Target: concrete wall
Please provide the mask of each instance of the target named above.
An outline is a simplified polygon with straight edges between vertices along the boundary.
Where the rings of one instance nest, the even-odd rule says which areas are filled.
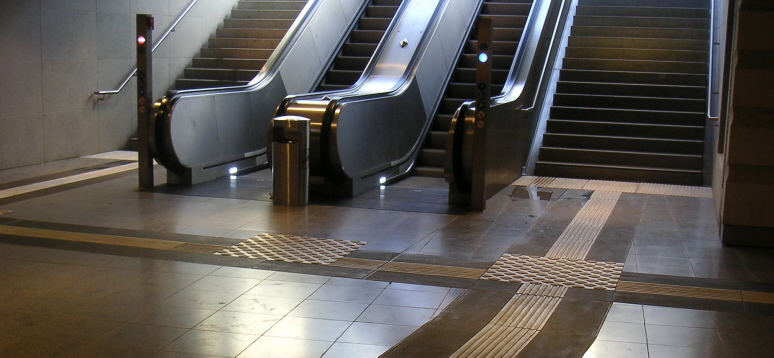
[[[730,106],[726,124],[727,136],[724,171],[723,200],[721,210],[722,238],[724,243],[763,246],[774,246],[774,87],[774,42],[770,39],[774,30],[774,4],[767,0],[738,0],[736,38],[731,79]]]
[[[135,65],[135,13],[148,13],[155,17],[154,37],[158,39],[191,0],[0,0],[0,170],[125,148],[136,127],[136,115],[134,104],[136,97],[135,78],[121,93],[99,101],[91,94],[97,90],[115,88]],[[188,15],[154,54],[154,96],[160,97],[236,4],[238,0],[199,0]]]

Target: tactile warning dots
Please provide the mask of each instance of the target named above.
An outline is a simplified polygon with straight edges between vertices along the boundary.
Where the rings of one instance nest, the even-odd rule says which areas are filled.
[[[357,241],[325,239],[299,236],[264,233],[214,253],[217,255],[261,259],[299,263],[328,265],[361,247],[365,242]]]
[[[498,281],[548,285],[588,289],[615,290],[617,284],[624,265],[623,263],[560,259],[522,255],[505,254],[481,277],[484,279]]]
[[[627,193],[690,197],[712,198],[712,191],[710,187],[689,186],[665,184],[624,182],[597,180],[544,177],[527,176],[523,176],[517,180],[512,184],[518,186],[530,186],[548,188],[586,190],[592,190],[615,191]]]

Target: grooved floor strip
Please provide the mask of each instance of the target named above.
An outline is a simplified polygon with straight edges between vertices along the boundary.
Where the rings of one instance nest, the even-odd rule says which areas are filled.
[[[581,260],[587,255],[600,231],[612,212],[621,193],[615,192],[595,191],[589,200],[577,214],[546,255],[546,257],[553,258],[563,258],[573,260]]]
[[[382,271],[426,275],[449,277],[453,277],[473,279],[478,279],[487,271],[484,269],[468,268],[415,263],[399,262],[393,261],[386,264],[378,270]]]
[[[452,357],[509,357],[516,356],[540,331],[561,301],[562,297],[566,294],[567,288],[563,287],[541,285],[525,284],[518,290],[516,294],[494,318],[478,333],[452,355]]]
[[[3,199],[59,186],[71,184],[87,180],[109,175],[120,173],[137,169],[138,165],[137,163],[132,163],[94,171],[50,180],[21,186],[0,191],[0,199]]]
[[[623,292],[645,294],[659,295],[677,297],[718,300],[738,302],[743,302],[743,295],[742,291],[735,290],[695,287],[689,287],[664,284],[649,283],[626,281],[620,281],[615,292]]]
[[[368,259],[341,257],[334,261],[329,264],[331,266],[359,269],[376,270],[378,269],[387,263],[387,261]]]
[[[109,235],[51,230],[0,225],[0,234],[66,241],[101,244],[120,246],[164,250],[173,250],[187,243],[178,241],[143,238]]]
[[[523,176],[517,180],[512,184],[518,186],[528,186],[563,189],[588,190],[618,191],[625,193],[648,194],[654,195],[675,196],[707,198],[712,198],[712,189],[708,187],[687,186],[666,184],[622,182],[597,180],[544,177]]]
[[[328,265],[343,257],[362,246],[365,242],[357,241],[324,239],[291,235],[271,234],[264,233],[232,246],[223,249],[215,253],[215,255],[251,258],[290,262],[312,264]]]

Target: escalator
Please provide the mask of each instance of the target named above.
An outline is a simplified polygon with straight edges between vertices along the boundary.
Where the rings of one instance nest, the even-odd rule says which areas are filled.
[[[338,55],[329,68],[326,75],[317,87],[315,91],[329,91],[346,89],[352,86],[361,76],[384,34],[389,24],[397,12],[402,0],[371,0],[361,17],[347,39]]]
[[[432,126],[417,161],[413,173],[420,176],[443,177],[445,154],[445,148],[450,124],[455,111],[466,101],[474,97],[476,91],[475,86],[477,57],[476,40],[476,32],[472,31],[464,50],[457,62],[451,80],[447,86],[443,99],[433,120]],[[496,95],[501,92],[510,72],[513,62],[532,4],[532,0],[488,0],[483,3],[479,16],[492,18],[493,22],[492,73],[492,95]]]
[[[155,159],[167,169],[167,182],[173,184],[195,184],[228,175],[232,172],[258,167],[266,163],[268,126],[278,105],[288,94],[307,93],[315,89],[340,48],[359,47],[342,44],[369,5],[365,20],[359,25],[380,26],[385,22],[378,13],[390,8],[393,1],[383,0],[339,0],[280,1],[260,0],[244,0],[234,11],[186,72],[192,78],[179,80],[178,86],[182,88],[209,86],[204,88],[173,90],[157,102],[151,119],[150,142],[151,152]],[[246,29],[247,25],[266,25],[264,29]],[[294,12],[298,14],[293,20],[289,19]]]
[[[311,122],[309,161],[310,191],[340,196],[353,196],[380,184],[407,174],[415,162],[455,63],[465,45],[468,32],[481,6],[482,0],[404,0],[370,60],[364,57],[358,61],[366,67],[359,78],[354,78],[359,69],[352,71],[347,82],[356,81],[353,87],[322,87],[332,91],[287,97],[278,108],[276,116],[293,115],[309,118]],[[332,78],[343,73],[332,71],[322,86],[332,84]],[[347,57],[337,62],[335,70],[346,69]]]

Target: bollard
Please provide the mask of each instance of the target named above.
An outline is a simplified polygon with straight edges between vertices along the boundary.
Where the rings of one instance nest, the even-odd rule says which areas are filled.
[[[288,206],[302,206],[308,204],[309,165],[308,161],[309,153],[310,119],[296,116],[281,116],[273,119],[271,124],[272,136],[272,163],[273,185],[273,204]]]

